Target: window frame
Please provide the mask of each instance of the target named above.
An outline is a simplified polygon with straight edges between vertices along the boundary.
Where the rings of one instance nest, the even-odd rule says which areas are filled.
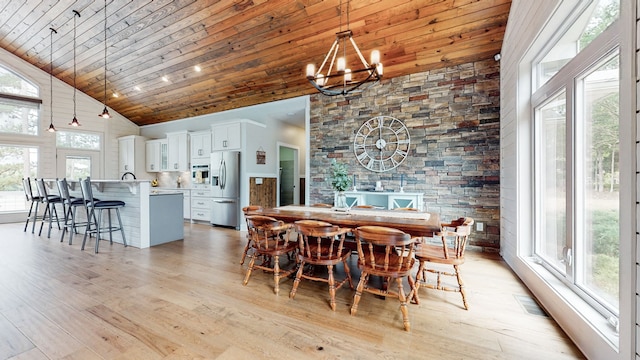
[[[19,132],[4,132],[0,131],[0,134],[9,135],[16,135],[21,136],[36,137],[40,135],[40,123],[42,119],[42,105],[43,101],[40,96],[41,92],[41,86],[20,72],[14,70],[4,62],[0,63],[0,67],[10,73],[33,86],[37,92],[37,97],[4,92],[0,91],[0,98],[11,102],[33,106],[33,105],[37,105],[37,111],[36,130],[35,134]]]
[[[534,233],[531,239],[531,253],[527,255],[538,258],[542,266],[593,308],[606,318],[618,317],[620,313],[620,307],[613,309],[602,303],[594,296],[576,283],[576,262],[581,260],[575,258],[577,247],[582,245],[574,242],[577,231],[577,211],[576,186],[573,182],[576,176],[575,165],[577,141],[574,125],[579,112],[578,105],[575,100],[577,91],[580,87],[580,82],[594,70],[616,55],[622,60],[620,33],[621,21],[618,17],[608,28],[577,54],[558,72],[536,91],[534,83],[538,80],[537,73],[538,62],[553,45],[544,47],[541,52],[532,63],[531,114],[534,137],[532,145],[535,180],[533,186],[534,191],[533,202],[535,218],[533,219]],[[538,220],[541,209],[539,197],[541,193],[539,176],[541,167],[538,144],[537,109],[564,89],[566,89],[567,113],[567,150],[567,180],[566,187],[567,191],[566,206],[567,220],[570,215],[572,220],[566,227],[567,245],[571,248],[572,256],[571,265],[567,267],[566,274],[562,275],[552,266],[544,262],[536,253],[537,248],[536,241],[543,234]],[[555,37],[556,41],[562,38],[562,34]],[[623,85],[620,81],[619,88]]]

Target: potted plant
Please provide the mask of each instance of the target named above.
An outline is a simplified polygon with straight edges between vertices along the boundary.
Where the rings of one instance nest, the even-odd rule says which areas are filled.
[[[333,189],[338,192],[338,194],[335,206],[337,208],[347,208],[346,199],[344,192],[350,188],[352,182],[351,178],[348,173],[348,169],[346,164],[337,162],[334,158],[331,163],[330,176],[330,183]]]

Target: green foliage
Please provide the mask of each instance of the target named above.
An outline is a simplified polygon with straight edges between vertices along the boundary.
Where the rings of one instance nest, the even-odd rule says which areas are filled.
[[[579,40],[580,49],[584,49],[592,40],[600,34],[619,17],[620,7],[619,1],[614,0],[612,1],[601,1],[595,9]]]
[[[613,298],[618,298],[619,290],[619,260],[617,256],[615,257],[599,254],[601,255],[594,255],[592,260],[593,262],[593,282],[606,294],[607,294]]]
[[[617,210],[599,210],[593,212],[592,227],[593,241],[592,248],[593,283],[605,293],[616,299],[618,295],[619,263],[619,214]]]
[[[619,215],[617,210],[604,211],[600,210],[593,212],[592,227],[593,233],[593,253],[611,256],[617,258],[619,257]]]
[[[330,176],[330,182],[333,189],[337,191],[344,191],[348,190],[351,185],[352,180],[348,173],[348,169],[346,164],[340,163],[339,164],[334,158],[331,163]]]

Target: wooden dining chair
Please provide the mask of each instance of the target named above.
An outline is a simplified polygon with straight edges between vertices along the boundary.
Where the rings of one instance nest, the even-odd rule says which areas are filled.
[[[294,223],[298,236],[298,244],[299,248],[298,252],[299,266],[290,295],[290,299],[294,298],[299,285],[302,279],[325,282],[329,284],[330,306],[334,312],[336,308],[335,293],[339,289],[348,281],[350,288],[353,289],[353,284],[347,260],[351,252],[343,247],[346,234],[350,232],[351,228],[341,228],[326,222],[313,220],[301,220]],[[305,272],[304,265],[321,266],[326,266],[327,270],[327,277],[316,274],[316,271]],[[344,265],[345,278],[337,282],[334,277],[334,272],[335,266],[340,263]]]
[[[407,301],[411,299],[417,290],[416,285],[411,275],[411,270],[415,264],[414,251],[415,242],[410,235],[393,228],[377,226],[360,226],[355,231],[358,254],[358,266],[361,270],[360,280],[357,287],[350,315],[355,315],[358,309],[358,305],[363,292],[366,292],[385,297],[394,297],[399,299],[403,319],[404,329],[410,331]],[[394,279],[397,285],[397,292],[387,289],[381,289],[369,286],[368,282],[370,275],[379,276],[387,280],[389,284]],[[406,277],[411,288],[409,295],[405,295],[403,283]]]
[[[416,283],[418,288],[423,287],[446,291],[460,292],[462,297],[464,307],[467,311],[469,309],[464,285],[459,268],[464,262],[464,256],[465,250],[474,220],[468,217],[464,217],[450,222],[441,224],[442,230],[435,235],[441,238],[441,244],[436,245],[434,244],[422,243],[418,245],[415,254],[416,258],[419,263],[419,268],[416,277]],[[449,271],[427,267],[432,264],[449,265],[453,267],[453,271]],[[457,284],[448,284],[442,281],[443,276],[456,278]],[[432,281],[426,277],[428,273],[435,274],[435,281]],[[417,292],[412,300],[419,304],[419,298]]]
[[[292,231],[293,225],[270,217],[258,215],[246,216],[249,235],[251,238],[251,246],[253,250],[243,283],[243,285],[247,285],[253,270],[257,268],[274,273],[274,293],[279,294],[279,283],[283,277],[285,278],[296,270],[295,266],[285,270],[280,267],[280,257],[284,255],[291,255],[297,251],[298,245],[296,241],[290,239]],[[257,265],[255,260],[259,257],[263,257],[263,263]]]
[[[376,208],[372,205],[355,205],[350,208],[354,209],[374,209]]]
[[[262,208],[261,206],[255,205],[250,205],[242,208],[243,213],[245,217],[245,221],[247,222],[247,229],[249,229],[249,223],[247,219],[248,213],[255,211],[261,210]],[[251,246],[251,237],[249,232],[247,232],[247,243],[245,247],[241,258],[240,265],[243,265],[248,252],[250,250]]]

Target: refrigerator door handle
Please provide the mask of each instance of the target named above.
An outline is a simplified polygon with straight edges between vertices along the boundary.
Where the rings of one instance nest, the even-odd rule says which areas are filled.
[[[226,187],[226,163],[224,159],[222,161],[221,170],[221,174],[220,172],[221,178],[221,188],[223,191]]]

